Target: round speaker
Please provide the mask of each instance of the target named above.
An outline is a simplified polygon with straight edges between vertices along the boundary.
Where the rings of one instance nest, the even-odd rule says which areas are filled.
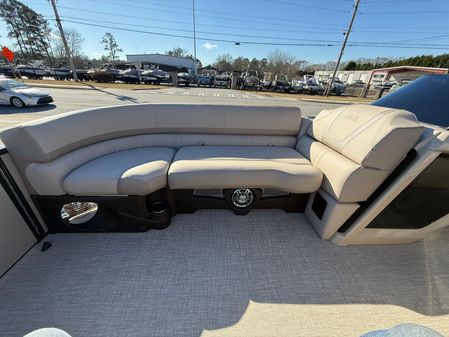
[[[238,189],[234,190],[231,196],[231,201],[234,206],[238,208],[246,208],[250,206],[251,206],[254,201],[254,196],[253,192],[249,189],[245,188],[240,188],[242,189]]]

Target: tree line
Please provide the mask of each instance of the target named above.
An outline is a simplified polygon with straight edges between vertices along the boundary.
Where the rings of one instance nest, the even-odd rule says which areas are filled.
[[[396,59],[377,59],[369,60],[363,59],[355,61],[351,61],[347,62],[343,68],[345,70],[370,70],[378,68],[392,67],[401,66],[415,66],[426,67],[445,68],[449,68],[449,54],[436,55],[438,56],[430,55],[422,55],[413,57]]]
[[[267,58],[258,59],[256,58],[250,59],[242,57],[233,58],[230,54],[225,54],[217,57],[216,61],[211,65],[216,68],[225,71],[231,71],[235,70],[239,71],[254,70],[258,71],[260,78],[265,72],[270,72],[276,74],[286,74],[290,79],[296,76],[301,76],[305,74],[313,74],[315,71],[322,70],[332,71],[336,65],[334,61],[318,64],[311,63],[304,60],[297,59],[293,56],[279,50],[275,50],[269,54]],[[449,68],[449,54],[436,55],[438,56],[428,55],[424,55],[406,58],[387,58],[383,57],[369,58],[363,58],[353,61],[342,62],[339,69],[342,70],[370,70],[380,68],[400,66],[414,66],[444,68]]]
[[[287,75],[290,80],[293,77],[307,73],[313,73],[313,70],[311,66],[307,61],[298,59],[295,57],[283,51],[276,49],[268,54],[268,56],[260,59],[255,58],[251,59],[244,57],[233,58],[230,54],[225,54],[217,57],[216,61],[212,65],[213,67],[223,71],[239,71],[244,72],[250,70],[257,71],[260,77],[262,77],[264,73],[281,74]]]

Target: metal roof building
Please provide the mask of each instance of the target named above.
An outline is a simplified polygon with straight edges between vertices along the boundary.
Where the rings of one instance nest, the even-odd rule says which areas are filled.
[[[419,67],[420,66],[397,66],[395,67],[381,68],[372,70],[369,82],[368,83],[374,84],[386,82],[390,81],[399,83],[403,80],[414,80],[422,76],[430,74],[447,74],[449,69],[445,68]]]
[[[437,68],[413,66],[397,66],[395,67],[380,68],[372,70],[343,70],[337,72],[337,76],[340,80],[349,84],[359,80],[365,83],[374,84],[379,84],[385,82],[391,81],[399,83],[403,80],[414,80],[424,75],[431,74],[448,74],[448,68]],[[332,75],[332,71],[315,71],[315,77],[319,80],[328,80]]]

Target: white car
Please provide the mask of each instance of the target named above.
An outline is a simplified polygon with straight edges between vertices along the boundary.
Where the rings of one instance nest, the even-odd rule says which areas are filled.
[[[22,108],[26,106],[30,106],[46,104],[53,102],[53,98],[47,93],[31,87],[23,83],[14,80],[8,79],[0,79],[0,104],[12,105],[19,108]]]

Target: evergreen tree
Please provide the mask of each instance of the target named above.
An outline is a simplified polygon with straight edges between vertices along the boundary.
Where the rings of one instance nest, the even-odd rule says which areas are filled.
[[[345,65],[344,70],[355,70],[357,67],[357,63],[355,61],[351,61],[349,62],[348,62],[346,66]]]
[[[4,19],[7,27],[8,37],[14,40],[19,52],[19,57],[25,59],[47,59],[51,62],[52,61],[50,45],[49,39],[51,30],[47,20],[41,15],[37,13],[29,7],[17,0],[0,0],[0,17]]]
[[[111,33],[107,32],[105,34],[100,42],[104,45],[104,49],[108,52],[108,56],[111,61],[115,61],[118,60],[118,53],[123,51],[119,46],[115,38]]]

